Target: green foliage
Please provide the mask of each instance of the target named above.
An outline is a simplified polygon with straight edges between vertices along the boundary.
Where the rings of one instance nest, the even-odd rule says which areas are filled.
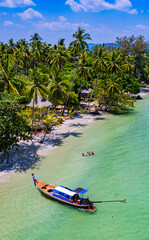
[[[5,154],[9,154],[9,152],[14,146],[19,147],[18,143],[19,143],[20,140],[25,140],[30,139],[30,128],[27,123],[23,117],[21,113],[21,107],[19,103],[19,101],[14,95],[10,95],[7,93],[3,93],[2,95],[1,93],[0,106],[0,151],[4,153]]]
[[[78,96],[75,92],[71,92],[70,95],[68,105],[69,107],[74,109],[75,108],[79,105]]]
[[[62,124],[64,122],[63,118],[59,118],[61,117],[57,118],[57,122],[58,124]]]
[[[54,115],[49,115],[45,114],[44,116],[43,114],[43,124],[44,124],[46,129],[50,129],[51,130],[53,126],[57,125],[57,123],[53,116]]]
[[[128,74],[127,75],[123,74],[121,78],[119,78],[118,83],[122,88],[123,90],[124,88],[125,92],[129,92],[135,94],[139,93],[140,91],[141,86],[137,78],[134,77]]]
[[[67,94],[67,88],[69,84],[66,80],[62,80],[61,75],[61,73],[57,71],[54,71],[54,72],[51,82],[49,86],[49,99],[55,107],[56,106],[60,104],[64,104],[65,100],[66,102]]]
[[[123,100],[129,102],[123,93],[138,93],[140,89],[140,82],[149,83],[149,55],[147,49],[148,45],[143,36],[135,37],[134,36],[128,37],[117,38],[116,42],[120,46],[117,48],[109,48],[103,44],[102,46],[95,45],[92,51],[88,51],[88,45],[86,41],[91,39],[90,35],[83,29],[79,27],[77,31],[73,35],[74,41],[71,42],[68,49],[64,43],[65,39],[61,39],[52,47],[51,43],[42,42],[42,38],[36,33],[32,35],[29,44],[25,39],[21,39],[15,43],[13,39],[8,40],[8,44],[0,43],[0,93],[6,91],[11,94],[18,95],[24,97],[18,100],[22,105],[29,102],[33,98],[36,103],[38,97],[48,99],[52,102],[54,108],[60,104],[67,106],[71,109],[78,109],[81,98],[81,93],[82,89],[87,89],[91,87],[93,90],[87,100],[89,102],[95,99],[102,102],[106,107],[112,105],[114,110],[121,103],[124,104]],[[40,116],[41,112],[33,107],[33,110],[25,110],[22,112],[23,116],[29,124],[35,125],[41,122]]]

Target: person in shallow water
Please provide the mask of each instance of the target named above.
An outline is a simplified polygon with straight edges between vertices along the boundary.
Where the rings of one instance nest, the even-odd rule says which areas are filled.
[[[86,156],[90,155],[88,156],[94,155],[94,154],[93,150],[92,152],[87,152],[87,155],[86,155],[83,153],[82,152],[82,156]]]

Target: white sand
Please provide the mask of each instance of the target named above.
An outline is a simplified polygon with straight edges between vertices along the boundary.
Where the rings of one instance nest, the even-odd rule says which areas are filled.
[[[66,137],[70,136],[72,132],[79,128],[84,127],[98,117],[99,119],[99,115],[93,116],[95,115],[83,114],[85,115],[80,115],[72,119],[68,120],[66,120],[63,124],[56,127],[52,129],[52,131],[48,134],[46,136],[45,142],[41,144],[37,141],[40,140],[43,136],[43,134],[37,134],[32,141],[28,141],[23,142],[23,141],[19,143],[20,146],[19,151],[13,150],[10,155],[10,162],[13,163],[12,166],[7,167],[5,170],[0,172],[0,177],[10,172],[11,171],[26,171],[31,168],[34,167],[40,158],[44,157],[50,154],[51,151],[57,147],[58,143],[62,142]],[[5,164],[6,163],[6,159],[4,159]]]

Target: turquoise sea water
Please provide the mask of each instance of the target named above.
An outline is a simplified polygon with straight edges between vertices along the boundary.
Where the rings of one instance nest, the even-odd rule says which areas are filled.
[[[58,239],[63,240],[85,240],[95,239],[106,240],[149,240],[149,137],[149,99],[137,102],[135,110],[129,114],[119,116],[105,115],[103,120],[96,120],[88,125],[76,130],[75,134],[66,139],[64,143],[55,150],[45,159],[39,162],[34,170],[22,173],[9,174],[0,179],[0,240],[54,240]],[[102,200],[127,199],[127,204],[119,203],[108,203],[96,204],[97,209],[95,213],[88,213],[62,204],[44,197],[34,186],[31,177],[31,171],[34,171],[36,178],[43,181],[57,185],[61,184],[69,187],[73,189],[80,186],[88,189],[86,196],[89,196],[91,200]],[[82,152],[92,151],[96,152],[94,157],[81,157]],[[6,181],[2,185],[2,180]]]

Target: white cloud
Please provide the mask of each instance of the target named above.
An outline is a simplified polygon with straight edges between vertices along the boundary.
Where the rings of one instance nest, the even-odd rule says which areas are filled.
[[[145,30],[149,30],[149,26],[144,25],[140,24],[136,25],[135,26],[136,29]]]
[[[92,27],[88,24],[83,22],[79,23],[70,23],[65,17],[61,16],[59,16],[59,21],[47,22],[46,22],[35,24],[37,27],[43,28],[56,31],[57,30],[73,30],[71,29],[75,30],[80,26],[85,28],[89,28]]]
[[[3,0],[1,1],[0,2],[0,7],[2,7],[15,8],[20,7],[31,6],[35,6],[36,4],[31,0]]]
[[[33,10],[32,8],[28,8],[27,10],[22,13],[17,13],[16,15],[20,16],[22,19],[22,20],[26,20],[39,19],[43,19],[45,18],[41,15],[43,14],[41,14],[37,11]]]
[[[68,20],[64,17],[63,16],[59,16],[59,20],[63,22],[67,21]]]
[[[127,12],[131,14],[136,14],[137,12],[137,10],[136,9],[132,9],[132,4],[130,0],[115,0],[115,2],[114,3],[110,3],[104,0],[79,0],[79,2],[77,2],[74,0],[67,0],[65,4],[68,5],[70,5],[71,9],[76,12],[83,11],[81,10],[88,12],[86,11],[98,12],[104,10],[108,10],[113,9],[121,11],[123,11]]]
[[[6,26],[14,25],[13,24],[13,22],[11,21],[5,21],[3,25]]]
[[[81,23],[71,23],[67,21],[63,22],[65,21],[58,21],[56,22],[48,22],[40,23],[35,26],[39,27],[44,28],[51,30],[73,30],[71,29],[76,30],[80,25],[80,27],[89,28],[90,26],[90,25],[83,22]]]
[[[6,12],[2,12],[1,11],[0,16],[6,16],[8,14]]]
[[[130,14],[138,14],[138,13],[137,9],[133,9],[127,12]]]
[[[125,36],[124,35],[130,36],[133,35],[137,36],[141,35],[145,36],[146,39],[149,39],[149,25],[137,24],[138,25],[131,26],[127,26],[126,29],[124,29],[122,33],[124,33],[121,35]]]

